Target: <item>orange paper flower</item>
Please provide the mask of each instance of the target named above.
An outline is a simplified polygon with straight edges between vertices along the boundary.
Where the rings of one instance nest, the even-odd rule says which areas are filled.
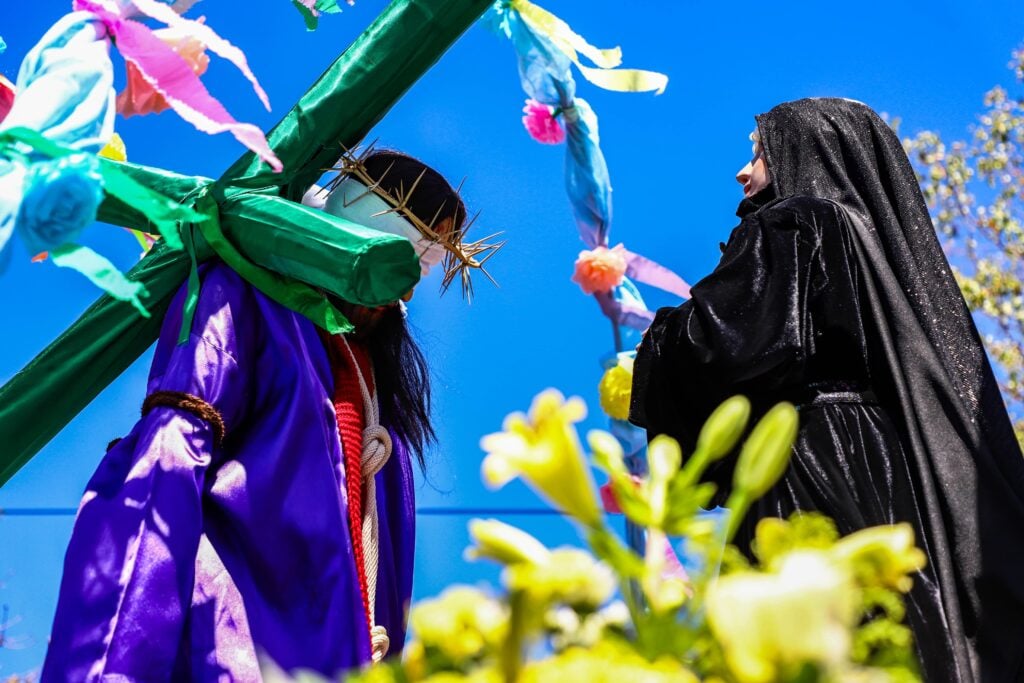
[[[117,111],[125,117],[161,112],[171,107],[166,99],[147,82],[133,62],[127,62],[127,87],[117,96]],[[160,29],[152,32],[182,57],[196,75],[202,75],[207,69],[210,61],[206,51],[206,45],[195,37],[183,33],[176,29]]]
[[[591,294],[609,291],[622,283],[628,265],[627,256],[624,246],[620,244],[610,249],[603,246],[599,246],[592,250],[580,252],[579,257],[575,263],[575,270],[572,280],[577,283],[586,294]]]

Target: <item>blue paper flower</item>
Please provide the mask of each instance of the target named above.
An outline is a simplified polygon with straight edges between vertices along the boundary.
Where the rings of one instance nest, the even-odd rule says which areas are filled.
[[[74,241],[87,226],[94,221],[103,196],[102,181],[96,158],[85,154],[75,154],[32,164],[25,181],[25,192],[14,227],[31,254],[37,254]]]

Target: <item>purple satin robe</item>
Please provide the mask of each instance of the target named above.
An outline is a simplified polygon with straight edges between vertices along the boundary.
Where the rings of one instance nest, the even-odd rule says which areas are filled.
[[[41,681],[261,681],[256,655],[266,656],[285,669],[307,668],[328,676],[370,662],[370,648],[349,529],[342,449],[332,402],[333,382],[328,356],[312,323],[264,297],[223,264],[202,267],[202,290],[189,342],[177,345],[184,287],[170,307],[156,351],[147,390],[181,391],[199,396],[219,410],[228,430],[222,448],[214,448],[211,426],[192,414],[172,407],[156,407],[104,456],[83,497],[66,557],[57,611]],[[375,620],[388,629],[393,654],[403,646],[406,607],[411,594],[414,528],[413,480],[408,454],[396,438],[394,454],[376,479],[380,524],[380,563]]]

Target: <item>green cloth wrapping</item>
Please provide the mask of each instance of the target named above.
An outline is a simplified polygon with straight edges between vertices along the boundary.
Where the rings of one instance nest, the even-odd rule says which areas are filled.
[[[372,307],[392,303],[415,286],[420,277],[420,264],[411,242],[403,237],[381,232],[276,196],[241,192],[228,196],[221,204],[221,224],[224,231],[248,259],[271,271],[290,276],[334,294],[346,301]],[[258,239],[248,239],[258,233]]]
[[[187,176],[164,170],[131,163],[123,163],[100,158],[101,170],[116,168],[136,182],[166,197],[171,197],[181,201],[201,188],[213,182],[212,179],[193,176]],[[158,234],[158,230],[146,214],[141,212],[138,206],[125,202],[114,196],[106,195],[101,205],[96,220],[116,225],[140,230],[153,234]]]
[[[153,317],[144,319],[131,305],[103,296],[0,391],[0,487],[156,340],[165,311],[178,288],[187,280],[194,260],[203,261],[216,253],[203,234],[210,234],[208,220],[220,228],[232,251],[244,257],[247,266],[270,273],[296,306],[321,306],[307,296],[310,287],[322,288],[346,300],[372,306],[396,300],[419,280],[419,265],[409,241],[326,216],[281,197],[297,200],[339,156],[340,146],[353,147],[396,101],[491,4],[491,0],[396,0],[325,73],[267,137],[285,166],[284,174],[275,174],[250,153],[240,158],[217,183],[132,164],[116,164],[133,179],[206,215],[184,241],[194,243],[193,252],[172,250],[165,244],[157,245],[127,276],[143,284],[149,295],[145,302]],[[108,197],[100,208],[99,220],[134,228],[150,226],[148,219],[132,206]],[[322,310],[303,315],[331,315]],[[215,207],[202,197],[213,197]]]

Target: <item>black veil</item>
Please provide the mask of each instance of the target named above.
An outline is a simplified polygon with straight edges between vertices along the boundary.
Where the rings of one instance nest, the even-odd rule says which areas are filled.
[[[913,495],[925,527],[919,543],[927,545],[943,595],[943,606],[957,661],[949,663],[949,680],[1015,681],[1023,677],[1024,641],[1024,461],[978,333],[938,241],[914,173],[896,133],[866,105],[845,99],[821,98],[785,103],[756,118],[765,158],[777,196],[807,195],[835,201],[849,222],[863,287],[865,326],[871,331],[870,370],[878,398],[897,424],[915,485]]]

